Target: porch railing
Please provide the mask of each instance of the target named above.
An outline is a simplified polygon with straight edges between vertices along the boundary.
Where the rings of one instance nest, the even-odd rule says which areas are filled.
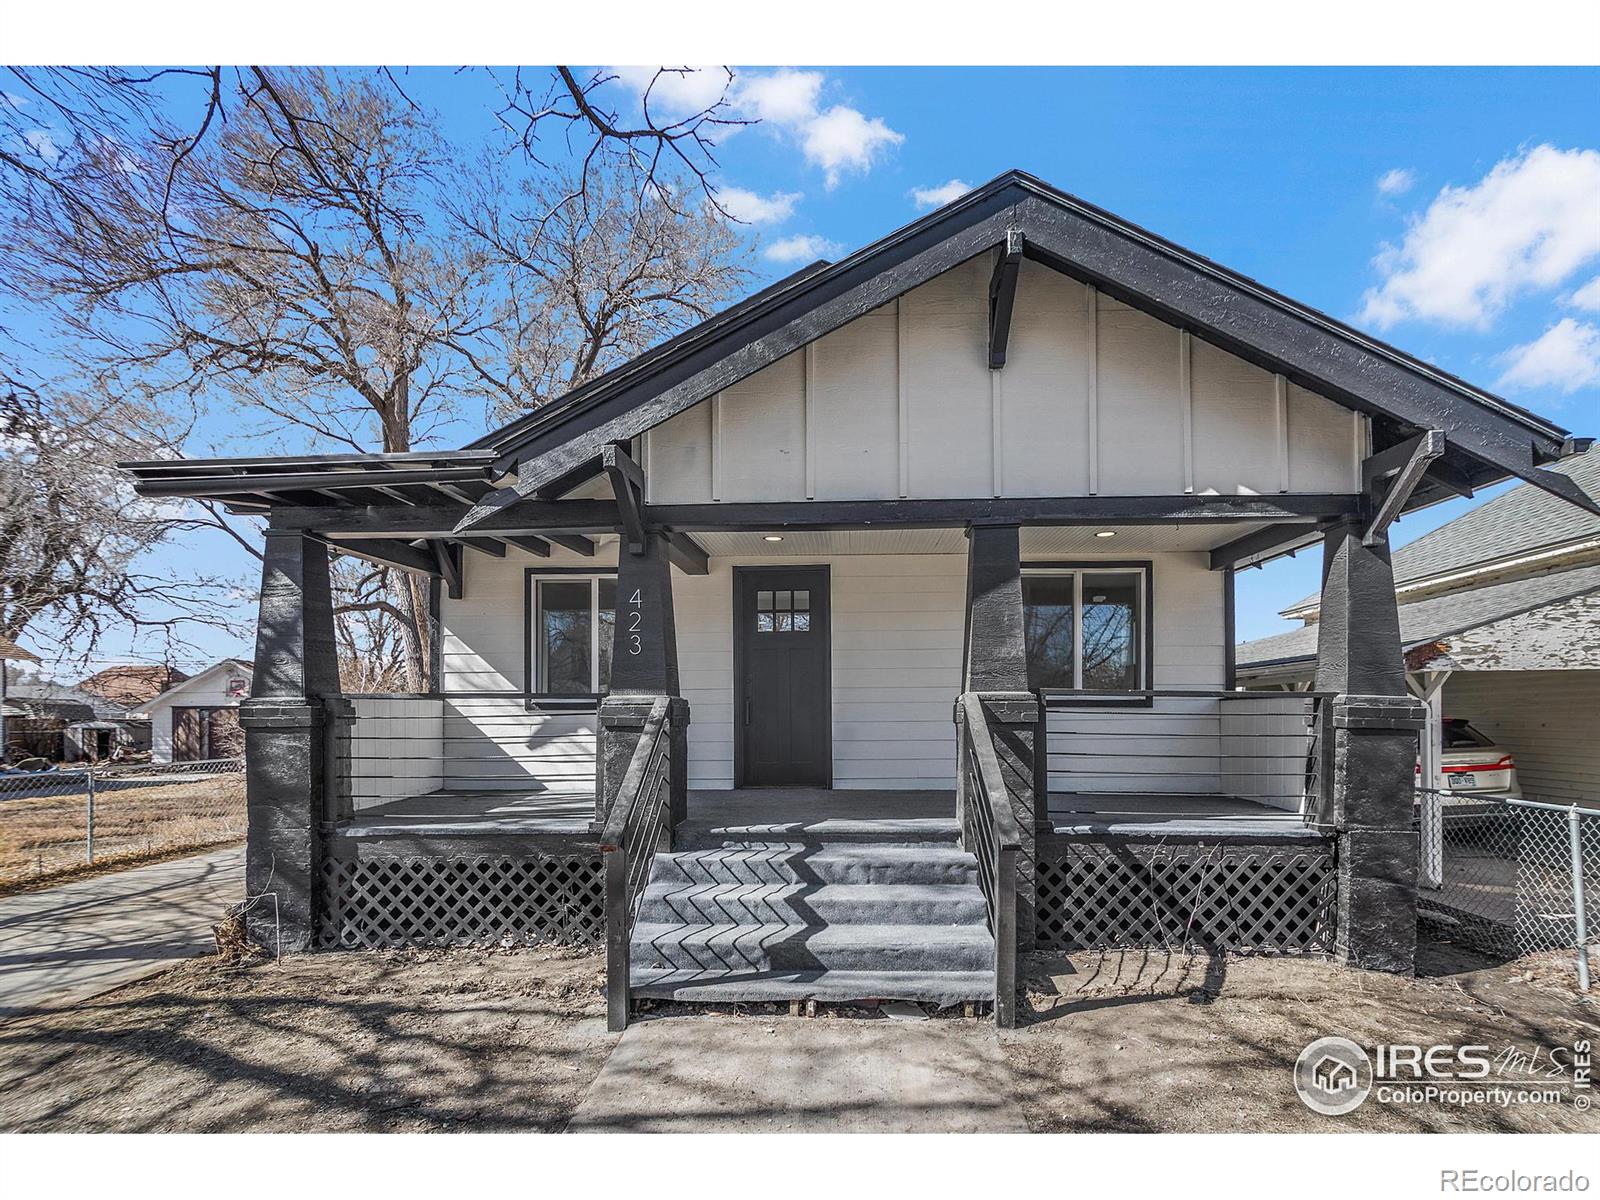
[[[994,938],[995,1020],[999,1027],[1012,1028],[1016,1024],[1017,894],[1017,858],[1022,842],[1022,832],[1015,817],[979,694],[965,692],[960,699],[959,746],[964,789],[961,817],[965,839],[977,857],[980,886],[985,897],[989,927]]]
[[[1331,698],[1325,693],[1161,689],[1121,693],[1074,691],[1045,692],[1050,782],[1053,791],[1088,795],[1117,794],[1230,796],[1293,812],[1312,813],[1319,809],[1327,775],[1325,759],[1332,746],[1326,730]]]
[[[548,794],[593,794],[597,727],[596,700],[586,697],[553,700],[517,692],[482,691],[435,694],[370,694],[335,697],[328,726],[329,818],[338,821],[391,801],[440,792],[537,791]]]
[[[669,697],[661,696],[654,700],[602,833],[600,848],[605,866],[605,883],[608,1029],[621,1032],[626,1026],[630,1010],[630,958],[631,938],[640,903],[656,853],[671,840],[672,744]]]

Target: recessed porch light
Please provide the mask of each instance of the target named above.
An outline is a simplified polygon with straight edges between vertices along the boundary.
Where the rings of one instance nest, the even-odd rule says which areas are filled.
[[[1116,531],[1112,530],[1100,530],[1093,535],[1097,538],[1110,538],[1116,536]]]
[[[772,534],[764,535],[764,540],[768,542],[780,542],[784,540],[782,535]]]

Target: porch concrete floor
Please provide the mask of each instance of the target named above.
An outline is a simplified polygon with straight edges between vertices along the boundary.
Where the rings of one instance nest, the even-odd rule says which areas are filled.
[[[360,810],[344,827],[344,832],[364,837],[445,834],[465,836],[488,834],[586,834],[595,813],[593,793],[520,792],[508,790],[485,791],[439,791],[387,802]]]
[[[1055,833],[1065,835],[1131,835],[1299,837],[1308,832],[1300,815],[1231,796],[1154,794],[1087,794],[1051,792],[1048,810]]]
[[[759,788],[722,791],[692,791],[689,795],[686,829],[697,834],[728,837],[784,835],[799,838],[847,840],[854,836],[957,837],[953,790],[832,790],[820,788]]]
[[[687,826],[696,833],[730,837],[772,835],[847,840],[853,836],[954,837],[957,832],[953,790],[832,790],[820,788],[753,788],[732,790],[698,790],[689,792]],[[344,826],[347,833],[362,836],[525,834],[587,834],[594,811],[593,794],[503,791],[437,791],[365,808]],[[1051,793],[1048,812],[1057,835],[1130,835],[1298,837],[1307,834],[1300,816],[1251,801],[1224,796],[1139,794],[1117,795]]]

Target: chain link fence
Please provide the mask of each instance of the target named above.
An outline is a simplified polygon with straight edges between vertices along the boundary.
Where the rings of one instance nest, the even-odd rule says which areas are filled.
[[[1573,948],[1580,987],[1589,990],[1590,951],[1600,931],[1600,810],[1520,798],[1453,793],[1419,789],[1418,820],[1422,841],[1419,875],[1419,917],[1432,932],[1496,957],[1513,958],[1532,951]]]
[[[195,762],[92,765],[32,773],[17,772],[0,775],[0,890],[38,883],[97,864],[138,861],[186,849],[197,849],[242,840],[247,829],[242,758],[230,758]]]

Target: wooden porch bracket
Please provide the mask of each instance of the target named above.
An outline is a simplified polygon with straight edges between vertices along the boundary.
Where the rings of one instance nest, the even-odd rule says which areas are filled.
[[[989,369],[1002,369],[1006,362],[1009,336],[1020,266],[1024,251],[1024,238],[1021,230],[1007,230],[1004,246],[993,271],[989,288]]]
[[[1444,453],[1445,436],[1442,430],[1432,429],[1370,457],[1362,463],[1363,484],[1368,495],[1373,495],[1384,479],[1390,480],[1374,515],[1362,534],[1363,545],[1372,546],[1386,536],[1387,528],[1400,514],[1405,504],[1432,464]]]
[[[645,478],[642,470],[622,445],[608,444],[603,448],[602,463],[613,487],[626,541],[632,554],[643,554],[645,541],[644,503],[643,499]]]
[[[462,548],[459,543],[435,539],[428,542],[438,567],[438,572],[445,583],[448,597],[452,599],[461,599],[464,593],[463,578]]]

